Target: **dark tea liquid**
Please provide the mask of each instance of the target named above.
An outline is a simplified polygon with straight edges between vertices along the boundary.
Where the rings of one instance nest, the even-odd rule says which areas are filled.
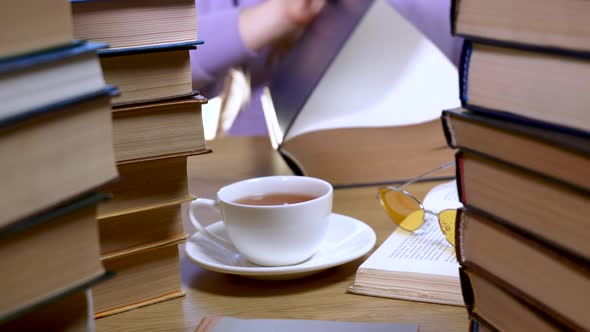
[[[235,203],[247,205],[267,206],[276,205],[287,205],[299,203],[308,201],[316,198],[316,196],[309,195],[303,194],[281,193],[270,193],[268,194],[262,194],[249,196],[241,198],[235,201]]]

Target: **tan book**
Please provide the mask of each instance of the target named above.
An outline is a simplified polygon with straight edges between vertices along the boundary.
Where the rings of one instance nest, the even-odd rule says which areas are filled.
[[[0,111],[0,121],[21,116],[25,114],[34,112],[38,113],[38,109],[44,108],[83,96],[105,89],[105,83],[96,50],[105,45],[96,43],[76,42],[61,48],[47,50],[5,60],[0,62],[0,100],[2,100],[2,107]]]
[[[5,323],[0,323],[0,328],[3,332],[18,331],[83,332],[81,331],[94,332],[95,328],[92,306],[92,293],[90,289],[76,291],[48,303],[43,303],[26,313],[16,318]]]
[[[98,194],[93,194],[52,210],[47,213],[23,220],[0,229],[0,257],[3,272],[0,284],[0,317],[10,316],[22,310],[103,275],[105,271],[101,263],[98,230],[96,222],[96,204],[105,197]]]
[[[496,0],[492,1],[472,0],[453,0],[452,22],[453,32],[458,35],[469,38],[490,40],[494,42],[571,51],[590,51],[590,28],[586,22],[590,13],[590,4],[586,1],[556,0]]]
[[[587,315],[586,294],[590,294],[590,274],[587,261],[579,260],[565,254],[558,249],[540,243],[531,235],[506,226],[499,221],[467,209],[459,209],[456,232],[457,242],[457,256],[461,265],[473,271],[494,277],[495,284],[504,289],[519,294],[519,298],[534,307],[550,315],[575,331],[590,330],[590,316]]]
[[[116,159],[119,164],[189,154],[203,153],[208,151],[204,136],[204,132],[201,114],[201,106],[207,100],[200,96],[190,98],[174,101],[119,108],[113,109],[113,141]]]
[[[442,121],[449,146],[454,149],[461,149],[477,152],[504,161],[567,183],[573,186],[590,190],[590,178],[586,170],[590,169],[590,147],[587,137],[575,135],[564,131],[552,130],[539,126],[503,119],[494,118],[466,110],[462,108],[443,111]]]
[[[115,179],[118,175],[115,165],[114,153],[112,145],[112,127],[109,96],[105,93],[101,96],[89,98],[66,106],[48,110],[39,116],[32,116],[26,119],[5,125],[0,132],[0,154],[5,156],[0,164],[0,172],[3,176],[0,190],[3,194],[0,203],[0,227],[28,216],[44,211],[54,206]]]
[[[155,242],[183,234],[182,209],[182,203],[191,201],[197,197],[190,197],[179,201],[153,205],[133,213],[118,215],[113,217],[100,219],[98,221],[100,240],[101,254],[106,254],[153,242]]]
[[[2,31],[0,49],[0,58],[15,56],[25,53],[29,53],[43,49],[66,45],[72,41],[73,37],[73,31],[70,5],[68,1],[56,0],[34,1],[36,0],[22,0],[13,2],[7,1],[3,2],[0,14],[0,31]]]
[[[463,294],[470,317],[474,318],[484,326],[491,325],[498,331],[533,331],[554,332],[567,330],[566,327],[551,319],[549,315],[528,305],[518,297],[517,293],[511,293],[499,287],[492,280],[470,270],[461,268],[460,272]]]
[[[79,39],[107,42],[111,49],[120,49],[150,45],[155,45],[193,41],[197,39],[197,14],[194,0],[129,0],[107,1],[82,1],[72,0],[72,5],[74,36]]]
[[[446,240],[435,218],[427,218],[423,226],[415,232],[406,231],[398,227],[358,268],[353,283],[348,289],[350,293],[388,298],[462,306],[464,305],[458,271],[459,265],[455,256],[455,250]],[[425,208],[437,212],[443,209],[456,207],[449,201],[454,201],[459,205],[454,180],[435,187],[425,196],[423,204]]]
[[[585,190],[581,190],[544,175],[538,174],[480,155],[464,151],[457,155],[457,164],[460,170],[458,181],[462,202],[468,207],[492,215],[513,227],[521,230],[552,246],[558,247],[585,260],[590,259],[590,221],[587,217],[590,213],[590,197]]]
[[[120,94],[112,98],[113,106],[117,106],[136,103],[143,103],[193,94],[189,50],[175,50],[117,55],[107,56],[101,56],[100,58],[105,80],[109,84],[115,85],[119,89]]]
[[[106,187],[102,191],[112,194],[112,199],[100,204],[98,210],[98,218],[103,219],[141,211],[152,206],[166,204],[174,204],[192,198],[188,188],[187,171],[187,156],[176,157],[118,165],[118,170],[121,176],[121,180]]]
[[[116,276],[97,285],[93,289],[94,308],[95,318],[99,318],[184,295],[181,285],[181,280],[178,244],[186,239],[188,235],[182,235],[174,238],[109,254],[102,256],[102,262],[107,270],[115,272]]]
[[[522,122],[527,121],[541,122],[546,126],[554,127],[558,126],[574,130],[586,132],[590,131],[590,114],[585,107],[590,103],[590,94],[586,93],[590,77],[590,63],[587,59],[555,54],[521,50],[476,43],[466,43],[464,47],[461,85],[462,97],[465,108],[496,116],[510,119],[517,118]]]

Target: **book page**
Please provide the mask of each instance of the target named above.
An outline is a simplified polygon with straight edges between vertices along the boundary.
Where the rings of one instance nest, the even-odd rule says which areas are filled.
[[[398,227],[390,236],[359,268],[366,269],[371,269],[431,274],[458,277],[458,263],[456,259],[454,247],[447,242],[438,224],[437,217],[427,214],[425,223],[419,230],[412,232],[406,231]],[[424,199],[424,207],[437,213],[446,208],[457,208],[462,205],[458,200],[456,181],[452,181],[440,185],[432,189]]]
[[[436,46],[384,0],[377,0],[365,15],[328,68],[299,113],[292,126],[286,134],[285,141],[307,132],[326,129],[358,127],[377,127],[416,124],[438,119],[443,109],[459,107],[458,70]]]

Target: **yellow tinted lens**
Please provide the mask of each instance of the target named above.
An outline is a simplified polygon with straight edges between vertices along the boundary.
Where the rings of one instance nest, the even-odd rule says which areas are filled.
[[[439,213],[439,222],[441,229],[449,243],[455,246],[455,227],[457,211],[448,209],[450,210],[444,210]]]
[[[407,230],[415,230],[421,226],[423,218],[417,218],[420,215],[416,215],[406,221],[407,217],[414,212],[419,211],[421,216],[423,216],[419,203],[411,197],[399,191],[386,189],[380,189],[380,197],[385,208],[392,219],[403,228]],[[420,219],[419,225],[414,224]]]
[[[399,226],[406,230],[412,231],[416,230],[422,226],[424,219],[424,211],[420,209],[415,211],[411,213],[400,223],[399,222]]]

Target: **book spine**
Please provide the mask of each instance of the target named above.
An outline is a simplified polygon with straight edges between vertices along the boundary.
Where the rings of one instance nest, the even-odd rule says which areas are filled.
[[[447,111],[443,111],[441,118],[442,127],[443,131],[448,147],[452,149],[456,149],[457,145],[455,135],[452,124],[452,113],[451,113]]]
[[[459,275],[461,288],[465,306],[466,306],[469,316],[473,312],[474,294],[472,285],[471,280],[469,276],[465,270],[465,267],[461,266],[459,268]]]
[[[463,44],[460,58],[459,71],[459,95],[462,106],[465,107],[468,102],[468,81],[469,67],[471,58],[472,50],[472,46],[471,41],[465,40]]]
[[[466,231],[467,224],[472,223],[483,223],[502,232],[507,233],[525,245],[533,247],[543,255],[551,256],[560,260],[566,269],[579,270],[587,274],[590,273],[587,262],[580,261],[573,257],[568,257],[559,251],[555,251],[532,239],[528,238],[527,234],[523,234],[516,232],[507,226],[499,223],[468,208],[460,208],[457,215],[456,230],[456,253],[459,264],[465,269],[477,274],[482,277],[488,280],[502,290],[538,311],[543,312],[546,316],[551,317],[558,324],[564,326],[566,330],[584,330],[569,318],[564,316],[537,299],[533,296],[512,285],[509,281],[499,278],[492,272],[480,266],[478,262],[470,260],[465,253],[465,248],[463,244],[463,239],[467,236]],[[480,216],[477,219],[472,216]],[[471,299],[473,305],[474,299]]]
[[[456,174],[455,175],[457,183],[458,193],[459,199],[462,204],[467,205],[467,199],[465,194],[464,185],[464,171],[463,154],[460,149],[455,155],[455,170]]]

